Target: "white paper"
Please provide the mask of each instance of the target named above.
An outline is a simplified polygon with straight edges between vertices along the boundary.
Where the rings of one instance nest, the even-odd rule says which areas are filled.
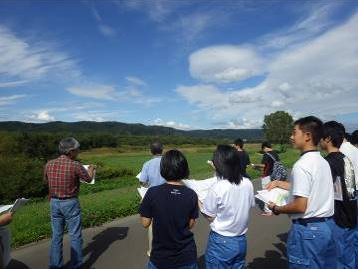
[[[3,246],[4,247],[3,252],[3,263],[4,269],[10,263],[11,259],[11,254],[10,256],[11,248],[11,235],[10,231],[7,226],[0,226],[0,237],[1,243]]]
[[[4,213],[10,210],[13,206],[13,204],[9,205],[1,205],[0,208],[0,214]]]
[[[267,185],[271,182],[271,178],[270,176],[266,176],[266,177],[261,178],[261,183],[262,189],[265,189]]]
[[[266,190],[257,191],[258,194],[254,196],[258,199],[262,201],[267,204],[270,202],[271,202],[279,206],[287,205],[289,197],[289,192],[286,190],[279,188],[275,188],[271,190],[270,191]]]
[[[202,202],[204,201],[207,194],[211,187],[218,181],[217,177],[214,177],[203,180],[192,180],[194,179],[188,180],[182,180],[182,181],[185,185],[193,190],[197,193],[199,201]]]
[[[137,190],[141,197],[143,199],[145,195],[148,190],[148,188],[141,186],[143,187],[137,188]]]
[[[96,170],[94,170],[93,173],[93,177],[91,182],[87,182],[81,179],[80,180],[81,183],[91,184],[91,185],[95,184],[95,180]],[[89,165],[83,165],[83,166],[87,171],[88,173]]]
[[[21,198],[17,199],[12,207],[11,206],[10,212],[14,213],[21,207],[29,201],[29,199],[24,198]]]

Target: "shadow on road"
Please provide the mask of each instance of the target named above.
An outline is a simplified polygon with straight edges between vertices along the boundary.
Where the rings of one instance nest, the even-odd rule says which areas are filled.
[[[7,269],[30,269],[30,267],[29,267],[23,263],[17,260],[15,260],[13,259],[6,268]]]
[[[128,236],[129,227],[112,227],[105,230],[93,237],[93,241],[86,246],[83,251],[83,257],[89,255],[89,258],[84,261],[83,268],[87,268],[90,269],[101,255],[109,248],[111,244],[118,240],[122,240]],[[70,263],[67,263],[65,268],[70,268]]]
[[[265,253],[265,257],[260,257],[253,259],[253,261],[248,264],[247,267],[249,269],[266,269],[268,268],[283,269],[287,268],[286,249],[287,233],[277,235],[277,236],[280,240],[282,242],[273,244],[276,248],[278,250],[267,250]]]

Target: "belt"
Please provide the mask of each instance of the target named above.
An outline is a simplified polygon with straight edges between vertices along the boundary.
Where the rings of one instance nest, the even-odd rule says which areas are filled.
[[[78,197],[61,197],[51,196],[51,199],[65,200],[77,198]]]
[[[310,218],[305,218],[295,219],[291,221],[295,224],[306,225],[312,223],[316,223],[325,222],[333,218],[331,217],[314,217]]]

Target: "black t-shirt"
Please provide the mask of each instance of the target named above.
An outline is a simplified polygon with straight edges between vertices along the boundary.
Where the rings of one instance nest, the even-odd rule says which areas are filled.
[[[244,177],[250,178],[246,171],[247,165],[249,165],[251,162],[248,153],[245,151],[238,151],[239,155],[240,161],[241,172]]]
[[[280,159],[278,153],[274,150],[267,153],[264,153],[263,156],[261,163],[266,165],[265,168],[263,177],[264,176],[268,176],[272,174],[273,172],[274,160],[267,154],[270,154],[276,161],[280,161]]]
[[[335,200],[335,210],[334,219],[337,225],[344,228],[355,228],[357,224],[357,203],[356,199],[353,199],[349,197],[347,189],[347,184],[354,185],[349,187],[355,189],[355,185],[354,181],[349,183],[350,182],[345,182],[345,165],[344,161],[345,155],[340,152],[333,152],[328,154],[325,159],[327,160],[330,166],[332,174],[333,180],[335,183],[338,177],[340,177],[342,192],[343,201]]]
[[[199,218],[198,199],[197,194],[192,190],[184,186],[172,185],[168,184],[164,184],[159,186],[153,187],[148,190],[140,206],[140,216],[148,218],[152,218],[153,230],[152,252],[150,258],[151,262],[160,269],[169,267],[172,268],[189,265],[197,262],[197,253],[196,246],[193,235],[189,228],[189,220]]]

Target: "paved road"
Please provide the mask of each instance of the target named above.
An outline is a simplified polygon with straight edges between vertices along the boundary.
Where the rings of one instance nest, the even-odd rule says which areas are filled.
[[[87,229],[83,231],[84,241],[85,269],[141,269],[146,268],[147,259],[146,255],[147,241],[147,235],[146,231],[139,223],[139,217],[136,215],[114,221],[100,227]],[[269,269],[271,268],[280,269],[286,268],[285,249],[289,220],[287,216],[271,217],[266,217],[260,216],[260,210],[257,208],[251,211],[251,218],[249,226],[248,239],[247,269]],[[15,250],[12,253],[13,260],[8,269],[46,269],[48,263],[49,239],[44,241]],[[208,223],[205,219],[200,218],[194,230],[195,238],[198,247],[199,263],[199,268],[205,268],[204,263],[204,255],[209,229]],[[65,261],[68,262],[69,258],[69,240],[65,235],[64,246]],[[257,185],[258,181],[253,184]]]

